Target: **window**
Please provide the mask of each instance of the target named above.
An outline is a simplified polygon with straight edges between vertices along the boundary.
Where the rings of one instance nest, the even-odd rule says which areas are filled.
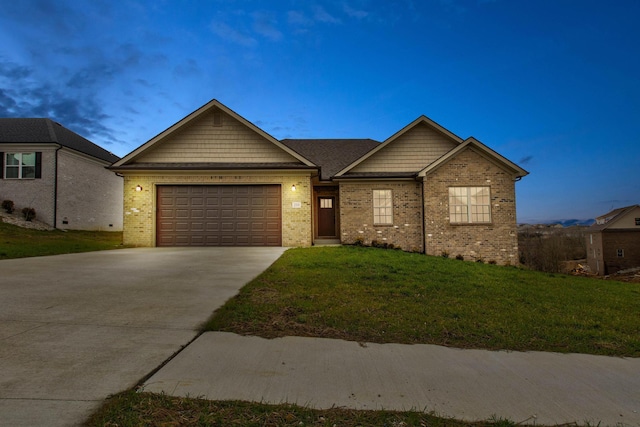
[[[617,257],[624,257],[624,250],[622,249],[617,249]]]
[[[388,225],[393,224],[393,217],[392,213],[393,209],[392,202],[392,190],[373,190],[373,204],[374,224],[379,225]]]
[[[329,209],[333,208],[333,199],[331,198],[320,198],[320,208],[323,209]]]
[[[635,224],[636,226],[640,226],[640,218],[635,218]]]
[[[490,202],[490,191],[489,187],[449,187],[449,214],[451,223],[491,223]]]
[[[6,153],[4,175],[6,179],[32,179],[36,178],[36,153],[32,152],[33,153]]]

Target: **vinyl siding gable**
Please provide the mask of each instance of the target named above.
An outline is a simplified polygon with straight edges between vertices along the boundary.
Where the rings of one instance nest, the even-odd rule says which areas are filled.
[[[353,168],[350,172],[356,173],[379,172],[414,172],[422,169],[452,149],[456,147],[457,143],[425,123],[417,125]]]
[[[635,218],[640,218],[640,207],[635,207],[635,208],[627,212],[620,218],[612,224],[606,228],[609,229],[639,229],[640,231],[640,226],[637,226],[635,222]]]
[[[179,163],[202,162],[229,163],[300,163],[297,159],[243,124],[236,119],[218,109],[213,109],[200,117],[171,134],[135,159],[135,162],[146,163]]]

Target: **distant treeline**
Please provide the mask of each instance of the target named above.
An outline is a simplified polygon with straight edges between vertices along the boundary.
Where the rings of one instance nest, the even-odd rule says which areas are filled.
[[[560,272],[563,261],[577,260],[586,258],[586,242],[585,237],[587,227],[576,226],[563,228],[555,227],[541,227],[528,226],[519,228],[518,238],[520,263],[532,269],[547,272]]]

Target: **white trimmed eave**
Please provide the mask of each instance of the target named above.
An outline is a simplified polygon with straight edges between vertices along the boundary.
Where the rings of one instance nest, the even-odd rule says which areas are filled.
[[[270,175],[274,176],[307,175],[312,176],[317,174],[317,170],[313,169],[224,169],[200,169],[186,170],[177,168],[175,169],[167,169],[159,170],[155,169],[125,170],[113,170],[122,176],[156,176],[160,175],[165,176],[189,175],[198,176],[261,176]]]
[[[387,139],[377,147],[367,153],[362,157],[358,159],[337,173],[334,177],[338,177],[349,171],[397,139],[419,124],[424,123],[451,139],[455,142],[459,144],[463,142],[462,138],[461,138],[427,117],[423,115],[404,127]]]
[[[292,150],[264,131],[215,99],[201,107],[148,141],[127,155],[117,162],[113,164],[114,168],[128,164],[159,142],[165,139],[181,128],[199,117],[213,108],[218,108],[261,136],[301,162],[308,166],[317,166],[309,160]]]
[[[367,183],[378,182],[401,181],[407,181],[412,182],[416,181],[416,177],[362,177],[352,178],[344,177],[342,178],[334,178],[334,182],[351,183]]]
[[[504,168],[505,167],[513,171],[514,175],[521,178],[529,174],[529,172],[520,167],[474,138],[470,137],[462,143],[439,158],[418,173],[418,177],[424,177],[452,159],[465,149],[471,146],[478,149],[482,156]]]
[[[624,218],[629,214],[633,212],[636,208],[640,208],[640,205],[632,205],[625,208],[618,214],[613,218],[604,224],[603,230],[608,228],[618,222]]]

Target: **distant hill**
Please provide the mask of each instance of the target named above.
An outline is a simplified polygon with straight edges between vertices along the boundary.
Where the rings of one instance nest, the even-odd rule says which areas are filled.
[[[570,219],[548,220],[536,220],[526,219],[518,224],[531,224],[552,225],[559,224],[564,227],[577,226],[590,226],[595,223],[595,219]]]
[[[578,219],[568,219],[566,220],[560,220],[553,223],[558,223],[563,225],[564,227],[575,226],[590,226],[595,223],[595,220],[593,219],[582,220]]]

